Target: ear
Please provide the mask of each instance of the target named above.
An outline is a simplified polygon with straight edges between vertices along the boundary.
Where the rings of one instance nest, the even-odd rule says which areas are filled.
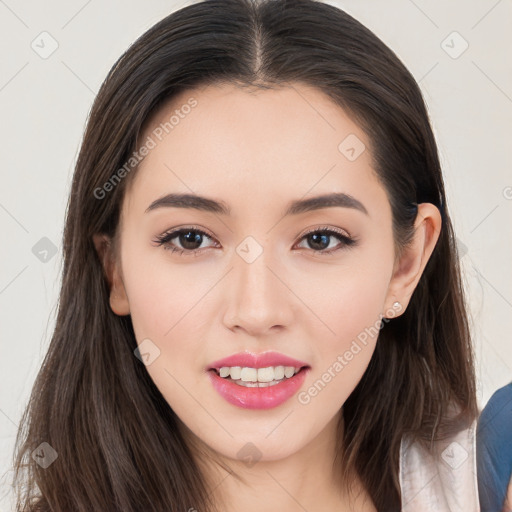
[[[110,291],[110,306],[113,312],[120,316],[124,316],[130,314],[129,302],[124,285],[120,268],[120,264],[114,254],[112,241],[110,237],[104,234],[93,234],[93,241],[100,260],[102,264],[104,272]]]
[[[430,203],[423,203],[418,205],[418,210],[414,226],[415,231],[413,239],[400,258],[395,264],[393,274],[388,289],[385,305],[386,311],[390,311],[395,301],[401,302],[401,309],[394,316],[398,316],[404,312],[418,283],[438,240],[442,225],[441,215],[437,207]]]

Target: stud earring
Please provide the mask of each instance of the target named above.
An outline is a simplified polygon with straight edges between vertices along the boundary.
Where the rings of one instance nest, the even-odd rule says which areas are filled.
[[[396,310],[396,312],[394,311],[391,315],[393,316],[388,316],[384,318],[390,319],[395,318],[395,315],[396,317],[398,310],[399,312],[402,308],[402,306],[400,302],[399,301],[395,301],[392,306],[394,310]]]

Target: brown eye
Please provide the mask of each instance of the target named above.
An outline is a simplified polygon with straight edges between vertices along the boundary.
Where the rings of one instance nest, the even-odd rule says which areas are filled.
[[[212,239],[207,233],[196,228],[181,228],[179,229],[170,231],[156,238],[155,243],[159,246],[163,246],[165,250],[170,250],[172,253],[177,252],[180,254],[188,253],[192,254],[196,254],[202,250],[201,245],[205,238]],[[174,244],[180,244],[177,246]]]
[[[356,245],[357,243],[356,239],[346,236],[346,235],[331,228],[319,228],[308,232],[300,239],[305,241],[308,247],[303,247],[322,254],[329,254],[345,247],[350,247]],[[333,239],[337,239],[339,243],[328,249],[331,244]]]

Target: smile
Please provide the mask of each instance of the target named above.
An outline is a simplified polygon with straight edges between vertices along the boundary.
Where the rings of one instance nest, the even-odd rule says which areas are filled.
[[[221,376],[220,371],[212,368],[208,373],[211,382],[215,390],[230,404],[247,409],[270,409],[280,405],[296,394],[302,385],[310,368],[306,367],[299,368],[282,366],[277,368],[270,367],[257,369],[246,367],[224,367],[220,369],[225,376]],[[262,381],[259,375],[262,370]],[[232,377],[240,376],[237,380]],[[231,377],[227,377],[230,373]]]

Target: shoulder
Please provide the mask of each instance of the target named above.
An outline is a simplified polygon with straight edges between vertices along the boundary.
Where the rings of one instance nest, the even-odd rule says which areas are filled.
[[[479,491],[482,510],[490,510],[499,509],[505,498],[512,471],[512,383],[499,389],[493,394],[484,408],[478,420],[477,439],[477,458]]]
[[[479,439],[484,438],[491,434],[494,438],[494,432],[503,430],[503,434],[512,440],[512,430],[510,426],[512,423],[512,382],[507,385],[499,389],[493,394],[484,408],[479,418],[477,435]]]
[[[427,449],[419,443],[406,436],[402,439],[400,451],[400,462],[399,475],[402,498],[402,512],[425,512],[435,510],[439,512],[479,512],[478,486],[476,474],[476,420],[470,427],[459,432],[448,439],[435,442],[432,450]]]

